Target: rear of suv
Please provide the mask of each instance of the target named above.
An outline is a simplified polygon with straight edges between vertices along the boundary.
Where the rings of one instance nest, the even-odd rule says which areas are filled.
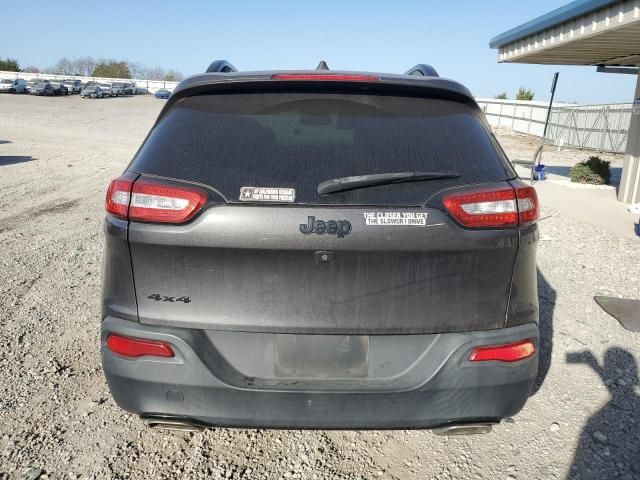
[[[112,394],[119,406],[144,418],[149,425],[189,429],[211,425],[302,428],[433,428],[445,432],[481,432],[523,408],[537,373],[539,336],[535,256],[538,209],[536,192],[518,179],[467,88],[439,77],[431,67],[420,64],[403,75],[324,71],[238,72],[227,62],[218,61],[204,74],[188,78],[177,87],[123,176],[113,181],[107,191],[101,341],[103,368]]]

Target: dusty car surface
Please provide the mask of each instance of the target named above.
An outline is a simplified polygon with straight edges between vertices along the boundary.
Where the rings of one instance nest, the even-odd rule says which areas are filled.
[[[518,412],[525,404],[537,373],[539,336],[535,257],[537,236],[538,201],[534,190],[519,180],[469,91],[458,83],[438,77],[433,68],[420,64],[403,75],[319,70],[301,71],[236,72],[228,62],[218,61],[204,74],[186,79],[175,89],[144,143],[122,176],[112,182],[107,191],[101,337],[103,368],[112,394],[120,406],[143,417],[150,425],[189,429],[212,425],[302,428],[432,428],[444,433],[488,432],[493,424]]]

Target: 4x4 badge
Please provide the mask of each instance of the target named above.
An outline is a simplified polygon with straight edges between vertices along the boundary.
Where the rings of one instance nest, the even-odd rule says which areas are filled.
[[[190,297],[186,296],[182,296],[178,297],[162,295],[155,293],[157,294],[151,294],[146,298],[157,301],[169,302],[173,303],[176,302],[191,303]]]
[[[351,233],[352,227],[351,223],[346,220],[330,220],[326,221],[322,220],[316,220],[315,216],[308,216],[307,224],[300,224],[299,227],[301,233],[308,235],[315,233],[321,235],[325,234],[333,235],[337,235],[338,238],[342,238]]]

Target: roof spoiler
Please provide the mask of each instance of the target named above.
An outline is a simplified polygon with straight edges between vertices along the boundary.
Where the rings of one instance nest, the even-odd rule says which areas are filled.
[[[418,64],[405,72],[404,75],[416,76],[435,77],[439,77],[438,73],[431,65],[425,64]],[[225,60],[214,60],[207,69],[205,73],[224,73],[239,72],[232,64]],[[327,64],[323,59],[316,68],[316,70],[330,70]]]
[[[407,75],[416,76],[420,76],[439,77],[438,72],[431,65],[425,64],[418,64],[408,70],[403,74]]]
[[[206,73],[224,73],[237,72],[238,70],[229,62],[225,60],[214,60],[209,66],[206,71]],[[323,60],[321,60],[315,70],[329,70],[327,63]]]

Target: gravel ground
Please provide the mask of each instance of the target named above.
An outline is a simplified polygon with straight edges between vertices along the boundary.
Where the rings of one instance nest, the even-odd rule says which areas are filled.
[[[0,95],[0,418],[0,478],[202,478],[261,479],[265,478],[524,479],[533,478],[640,479],[640,396],[637,364],[640,359],[640,335],[624,330],[593,303],[595,292],[640,299],[640,242],[612,235],[547,208],[540,223],[539,264],[541,320],[546,340],[542,354],[541,383],[522,412],[483,436],[439,437],[425,431],[289,431],[214,429],[199,434],[147,430],[139,419],[120,410],[111,399],[100,366],[98,338],[103,199],[108,180],[122,172],[159,112],[163,102],[147,97],[82,100],[78,98],[41,98]],[[504,141],[507,151],[523,147],[511,136]]]

